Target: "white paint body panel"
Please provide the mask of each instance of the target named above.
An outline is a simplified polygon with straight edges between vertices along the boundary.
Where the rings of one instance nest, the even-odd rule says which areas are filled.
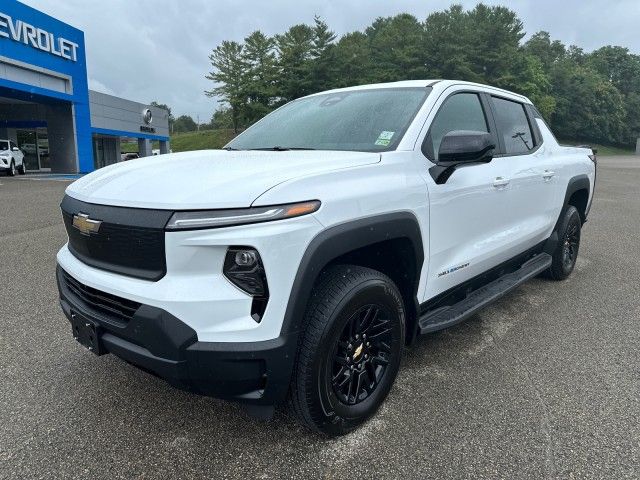
[[[593,190],[595,169],[585,149],[560,147],[542,121],[538,123],[545,143],[533,154],[498,158],[487,164],[459,168],[444,185],[436,185],[428,171],[432,165],[419,150],[430,124],[445,96],[457,89],[494,93],[528,104],[527,98],[485,86],[453,81],[415,81],[386,84],[390,87],[432,85],[432,91],[395,150],[383,154],[317,151],[255,152],[204,151],[151,157],[103,168],[70,185],[66,194],[88,203],[175,210],[229,208],[271,205],[317,199],[323,202],[319,212],[285,221],[216,229],[166,233],[167,276],[156,282],[135,279],[89,267],[73,256],[65,245],[58,254],[58,263],[70,274],[86,285],[132,300],[164,309],[194,328],[200,341],[249,342],[276,338],[280,331],[292,285],[303,254],[314,237],[327,228],[362,218],[393,212],[409,212],[416,216],[423,237],[424,261],[420,277],[418,301],[422,302],[502,262],[548,238],[560,213],[569,178],[587,173]],[[221,272],[228,245],[248,245],[257,248],[264,262],[271,297],[261,324],[250,319],[251,298],[228,282]],[[437,277],[445,269],[468,263],[468,267]],[[502,189],[492,186],[497,177],[510,179]],[[554,176],[544,179],[545,171],[553,170]],[[384,84],[356,88],[384,88]]]

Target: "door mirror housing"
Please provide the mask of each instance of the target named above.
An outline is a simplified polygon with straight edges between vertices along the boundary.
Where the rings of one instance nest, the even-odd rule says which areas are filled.
[[[431,174],[437,184],[441,184],[445,183],[459,165],[478,163],[487,163],[492,160],[495,144],[491,135],[487,132],[473,131],[464,131],[461,130],[449,132],[443,137],[439,147],[438,155],[438,159],[435,166],[430,169]]]
[[[19,152],[20,151],[18,147],[14,147],[13,146],[12,151],[17,152]]]
[[[439,148],[437,165],[450,165],[456,163],[464,163],[487,162],[491,160],[495,145],[491,136],[489,133],[476,131],[453,131],[446,134],[443,138]]]

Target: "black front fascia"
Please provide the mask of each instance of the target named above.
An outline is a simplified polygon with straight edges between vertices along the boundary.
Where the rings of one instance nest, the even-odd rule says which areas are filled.
[[[198,341],[196,332],[189,326],[165,310],[142,304],[128,321],[124,322],[112,317],[79,295],[65,280],[65,273],[59,265],[56,272],[62,310],[70,321],[74,312],[96,325],[101,351],[113,354],[136,366],[165,380],[176,387],[200,394],[238,401],[251,405],[274,405],[285,401],[297,345],[295,337],[281,336],[272,340],[240,343],[205,342]]]
[[[73,255],[88,265],[104,270],[146,280],[157,281],[166,274],[165,240],[164,229],[173,212],[168,210],[157,210],[100,205],[84,202],[65,195],[61,204],[62,215],[69,238],[69,249]],[[85,234],[73,226],[73,216],[80,213],[86,215],[90,218],[102,222],[96,233]]]

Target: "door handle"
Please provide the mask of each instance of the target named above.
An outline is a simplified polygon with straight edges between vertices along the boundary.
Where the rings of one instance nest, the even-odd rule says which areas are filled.
[[[546,181],[550,180],[554,175],[555,177],[555,172],[550,170],[544,170],[544,172],[542,175],[543,179]]]
[[[496,177],[494,181],[493,182],[493,186],[496,188],[500,189],[506,187],[510,182],[510,180],[502,177]]]

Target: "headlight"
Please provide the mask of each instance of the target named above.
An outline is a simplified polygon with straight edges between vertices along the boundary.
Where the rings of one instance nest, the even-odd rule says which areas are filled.
[[[252,319],[258,323],[262,320],[269,298],[269,291],[264,266],[258,251],[251,247],[241,246],[230,246],[227,252],[224,263],[223,272],[226,278],[237,287],[252,297],[251,314]]]
[[[253,207],[241,209],[234,209],[199,211],[191,211],[175,212],[166,226],[166,230],[182,230],[212,228],[242,225],[292,218],[312,213],[320,209],[321,201],[315,200],[298,203],[263,207]]]

